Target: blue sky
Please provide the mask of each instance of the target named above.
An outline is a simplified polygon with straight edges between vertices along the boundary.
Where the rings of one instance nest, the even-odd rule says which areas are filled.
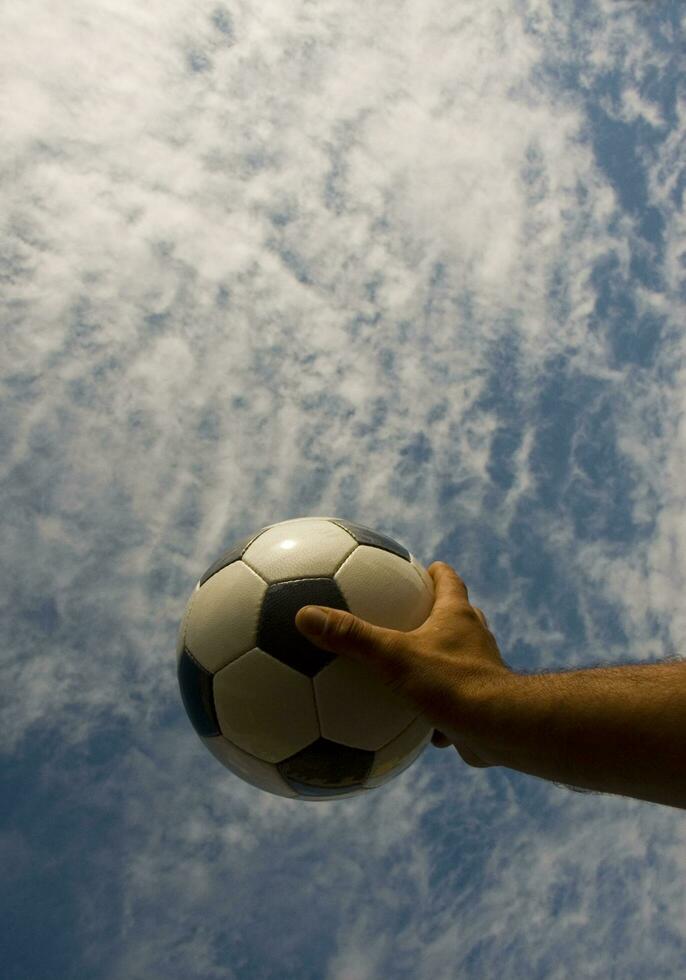
[[[311,980],[678,977],[686,957],[686,822],[678,809],[607,795],[584,795],[505,768],[471,769],[452,751],[432,748],[390,785],[359,798],[309,806],[260,792],[221,768],[193,734],[179,697],[173,652],[185,601],[201,573],[228,545],[267,524],[312,514],[339,516],[389,534],[427,565],[436,558],[453,564],[486,614],[507,664],[523,673],[686,656],[686,380],[684,330],[686,283],[684,31],[686,6],[666,0],[544,0],[244,3],[111,0],[26,1],[0,9],[0,233],[2,597],[5,629],[0,839],[3,975],[7,980]]]

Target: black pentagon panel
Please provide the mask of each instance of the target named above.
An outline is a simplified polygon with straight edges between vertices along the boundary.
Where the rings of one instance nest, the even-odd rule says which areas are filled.
[[[319,738],[304,749],[275,766],[287,784],[303,797],[313,796],[318,797],[327,796],[334,797],[350,793],[357,789],[364,789],[363,784],[371,772],[375,755],[373,751],[352,748],[324,738]]]
[[[264,526],[256,533],[244,538],[227,549],[204,573],[199,582],[200,586],[204,585],[206,581],[219,571],[235,561],[240,560],[250,544],[261,534],[268,528]]]
[[[286,665],[311,678],[335,659],[335,654],[324,651],[310,643],[298,630],[295,624],[296,613],[302,607],[310,604],[321,605],[348,611],[348,606],[334,580],[329,577],[287,580],[269,585],[263,599],[258,624],[256,646]]]
[[[341,527],[354,537],[355,540],[360,544],[381,548],[394,554],[410,562],[411,558],[410,552],[392,538],[360,525],[336,518],[331,520],[331,522]]]
[[[207,737],[221,734],[214,706],[212,686],[212,675],[195,660],[186,648],[179,659],[177,673],[183,703],[189,718],[195,730],[200,736]]]

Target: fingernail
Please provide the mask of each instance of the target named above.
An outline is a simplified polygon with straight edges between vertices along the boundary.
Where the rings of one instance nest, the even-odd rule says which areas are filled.
[[[313,606],[307,606],[300,617],[300,621],[303,628],[306,632],[312,635],[319,635],[323,633],[325,629],[327,620],[327,616],[319,607]]]

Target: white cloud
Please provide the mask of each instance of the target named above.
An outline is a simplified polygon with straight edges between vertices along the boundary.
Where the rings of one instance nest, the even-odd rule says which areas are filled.
[[[666,14],[605,0],[584,7],[545,2],[314,4],[130,3],[25,0],[0,11],[0,316],[5,347],[0,455],[4,521],[2,548],[8,684],[4,706],[6,764],[43,752],[39,791],[97,813],[84,849],[98,870],[98,905],[81,886],[73,963],[84,956],[94,977],[324,976],[331,980],[387,976],[570,976],[607,976],[610,970],[672,976],[683,956],[683,841],[677,811],[616,798],[582,797],[506,770],[467,770],[453,753],[432,751],[384,792],[326,806],[308,806],[260,794],[218,768],[182,718],[173,666],[175,634],[185,599],[201,572],[226,545],[264,524],[310,513],[341,513],[394,535],[427,564],[436,557],[454,564],[488,617],[506,660],[519,670],[629,661],[686,653],[683,393],[684,221],[678,173],[684,146],[683,98],[649,86],[650,70],[669,78],[677,42]],[[607,120],[624,128],[636,155],[612,172],[600,149]],[[26,839],[9,830],[0,841],[23,869]],[[120,733],[114,758],[98,764],[113,727]]]

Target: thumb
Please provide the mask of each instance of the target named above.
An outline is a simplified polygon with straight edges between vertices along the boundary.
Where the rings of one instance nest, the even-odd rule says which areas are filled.
[[[346,611],[330,607],[306,606],[299,610],[295,619],[296,628],[305,635],[313,645],[330,652],[343,655],[370,667],[384,683],[412,708],[418,708],[418,698],[409,693],[413,679],[416,675],[416,654],[403,642],[404,632],[377,626]],[[322,614],[319,622],[312,616],[313,612]]]
[[[368,659],[377,655],[387,646],[387,631],[355,616],[350,612],[328,607],[316,606],[305,606],[298,611],[295,621],[297,629],[317,646],[337,654],[349,655],[354,659]]]

